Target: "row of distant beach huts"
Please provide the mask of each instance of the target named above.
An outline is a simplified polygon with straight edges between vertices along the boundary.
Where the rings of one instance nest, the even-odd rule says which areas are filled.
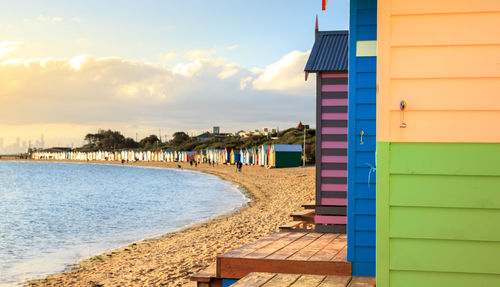
[[[239,162],[246,165],[255,165],[280,168],[281,167],[296,167],[301,165],[302,161],[302,145],[287,145],[275,144],[273,145],[264,145],[258,148],[246,149],[210,149],[199,151],[178,151],[172,150],[150,151],[125,150],[121,151],[96,151],[92,152],[76,151],[65,151],[54,149],[49,149],[33,152],[30,158],[38,160],[46,159],[57,160],[81,160],[85,161],[89,160],[106,161],[151,161],[174,162],[186,162],[195,161],[199,163],[232,164]]]

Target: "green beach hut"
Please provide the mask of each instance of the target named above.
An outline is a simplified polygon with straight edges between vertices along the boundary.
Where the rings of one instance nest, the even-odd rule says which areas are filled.
[[[302,154],[302,145],[282,145],[276,144],[271,146],[269,158],[269,166],[278,168],[291,167],[296,167],[301,166],[302,162],[301,158]]]

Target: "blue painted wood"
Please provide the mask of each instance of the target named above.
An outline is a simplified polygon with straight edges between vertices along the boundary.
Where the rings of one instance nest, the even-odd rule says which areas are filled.
[[[355,274],[366,273],[375,274],[375,264],[372,262],[366,262],[354,261],[352,265],[352,271],[353,275]]]
[[[374,215],[356,215],[355,218],[355,222],[356,222],[355,226],[356,230],[365,231],[375,231],[375,221],[376,219]],[[372,254],[373,256],[376,254]]]
[[[347,235],[348,239],[347,260],[352,262],[352,276],[375,276],[375,170],[370,167],[375,167],[376,131],[376,57],[356,57],[356,41],[371,41],[376,40],[377,26],[377,0],[350,0],[350,7],[349,94],[348,141],[348,220]],[[364,132],[362,145],[360,131]]]
[[[355,237],[354,244],[358,247],[375,247],[375,231],[356,231],[355,233]]]
[[[222,282],[222,287],[228,287],[232,285],[238,281],[240,279],[223,279]]]

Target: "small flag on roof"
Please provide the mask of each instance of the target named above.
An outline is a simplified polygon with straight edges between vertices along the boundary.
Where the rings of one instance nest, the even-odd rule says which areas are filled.
[[[322,10],[326,10],[326,7],[328,0],[322,0]]]

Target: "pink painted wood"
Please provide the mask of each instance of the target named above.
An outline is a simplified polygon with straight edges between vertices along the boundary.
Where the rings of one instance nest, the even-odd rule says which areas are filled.
[[[321,200],[321,204],[323,205],[336,206],[347,206],[347,199],[345,198],[322,198]]]
[[[347,163],[347,156],[323,156],[322,155],[321,162],[326,163]]]
[[[347,134],[347,130],[349,129],[342,127],[323,127],[321,133],[324,134]]]
[[[329,141],[323,141],[322,144],[322,148],[325,149],[345,149],[348,147],[348,143],[347,142]]]
[[[348,99],[323,99],[322,102],[322,106],[348,106]]]
[[[316,215],[314,218],[314,222],[317,224],[347,224],[347,216],[330,216]]]
[[[321,184],[321,191],[347,191],[347,184]]]
[[[347,92],[348,90],[348,85],[323,85],[322,88],[322,92]]]
[[[346,113],[323,113],[322,116],[322,120],[347,120],[348,118],[348,114]]]
[[[321,172],[321,176],[324,177],[347,177],[347,170],[322,170]]]
[[[322,73],[322,78],[347,78],[348,76],[348,74],[328,74]]]

